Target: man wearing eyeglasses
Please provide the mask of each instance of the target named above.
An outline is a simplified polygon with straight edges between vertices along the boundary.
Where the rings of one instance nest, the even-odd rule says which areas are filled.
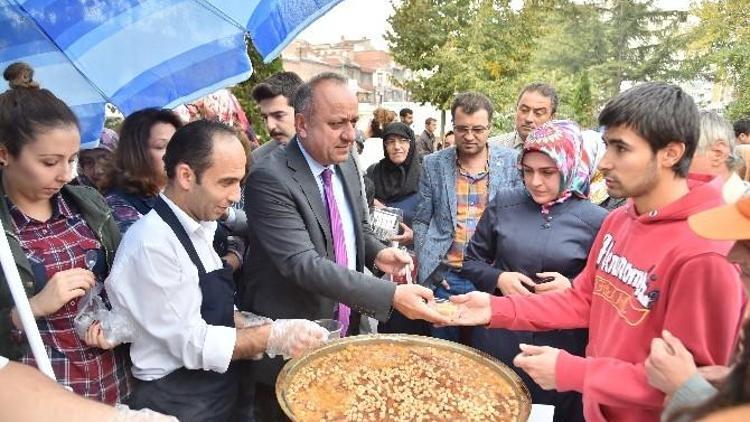
[[[500,145],[520,151],[523,149],[523,143],[528,135],[535,129],[550,120],[554,118],[559,100],[555,88],[548,84],[540,83],[533,83],[524,87],[519,95],[516,106],[515,123],[515,130],[490,139],[490,143],[496,142]]]
[[[450,109],[454,125],[455,147],[446,148],[425,157],[420,181],[419,198],[413,223],[416,255],[420,263],[419,280],[423,285],[435,288],[435,296],[444,298],[474,290],[473,284],[461,276],[464,251],[486,206],[500,189],[522,185],[516,165],[517,152],[500,146],[488,146],[489,131],[494,107],[487,97],[478,93],[468,92],[457,95]],[[452,327],[434,329],[433,335],[456,341],[461,341],[460,330]]]

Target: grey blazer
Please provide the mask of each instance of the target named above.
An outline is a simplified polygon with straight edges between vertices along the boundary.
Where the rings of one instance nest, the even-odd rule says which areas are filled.
[[[357,249],[356,272],[336,265],[326,207],[323,202],[316,182],[295,137],[286,148],[278,148],[252,169],[246,183],[245,206],[248,218],[248,249],[241,280],[240,308],[271,318],[300,318],[311,319],[332,318],[338,301],[363,314],[385,322],[389,317],[396,284],[361,273],[364,267],[373,263],[376,255],[384,246],[374,237],[367,221],[368,214],[363,205],[358,169],[352,158],[337,166],[352,211],[355,228]],[[263,382],[273,383],[281,365],[277,361],[275,371],[267,372]]]
[[[455,187],[457,170],[456,163],[457,156],[455,146],[425,156],[420,182],[419,197],[413,224],[415,250],[419,264],[418,278],[420,283],[424,283],[426,278],[432,273],[448,251],[452,243],[456,224],[456,214],[457,200]],[[489,205],[499,189],[523,186],[517,166],[518,152],[489,142],[489,197],[487,202]]]

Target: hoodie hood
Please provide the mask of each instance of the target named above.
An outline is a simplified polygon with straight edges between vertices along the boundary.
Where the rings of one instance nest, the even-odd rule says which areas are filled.
[[[717,176],[690,173],[687,178],[688,182],[689,192],[684,196],[660,209],[651,212],[646,214],[638,215],[636,212],[633,201],[629,199],[624,207],[626,212],[629,217],[643,224],[655,224],[685,220],[690,216],[696,213],[725,204],[722,195],[722,190],[724,182],[722,178]]]

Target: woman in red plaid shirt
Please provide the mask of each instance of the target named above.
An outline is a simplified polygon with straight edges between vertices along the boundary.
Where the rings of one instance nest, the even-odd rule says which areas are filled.
[[[119,349],[110,350],[98,323],[91,325],[82,340],[76,333],[73,322],[82,296],[97,283],[102,283],[109,270],[119,238],[119,231],[103,198],[92,188],[67,185],[72,178],[80,145],[79,123],[70,108],[48,91],[40,88],[32,79],[33,71],[27,64],[15,63],[7,68],[3,74],[11,88],[0,96],[0,217],[45,345],[58,381],[84,396],[112,404],[122,401],[129,393],[129,370],[126,352]],[[28,346],[4,276],[0,281],[0,354],[34,366],[34,361]],[[97,256],[95,265],[84,257],[88,254]]]

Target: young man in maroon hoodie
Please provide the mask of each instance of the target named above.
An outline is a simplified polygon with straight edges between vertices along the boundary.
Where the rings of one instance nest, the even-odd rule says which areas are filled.
[[[692,232],[685,221],[689,215],[721,204],[721,180],[688,176],[687,171],[699,137],[699,112],[693,100],[677,86],[663,83],[646,83],[630,89],[613,98],[599,115],[599,124],[603,126],[607,151],[598,167],[604,174],[610,196],[631,198],[626,205],[612,212],[604,222],[590,252],[586,267],[567,291],[545,295],[494,297],[478,292],[451,298],[460,307],[455,325],[482,325],[522,330],[589,328],[589,340],[585,359],[548,346],[523,345],[514,363],[523,369],[544,388],[583,393],[586,421],[658,421],[664,404],[664,394],[648,384],[644,366],[653,339],[666,329],[683,340],[699,366],[725,364],[729,358],[738,330],[745,298],[737,270],[725,257],[732,243],[703,239]]]

